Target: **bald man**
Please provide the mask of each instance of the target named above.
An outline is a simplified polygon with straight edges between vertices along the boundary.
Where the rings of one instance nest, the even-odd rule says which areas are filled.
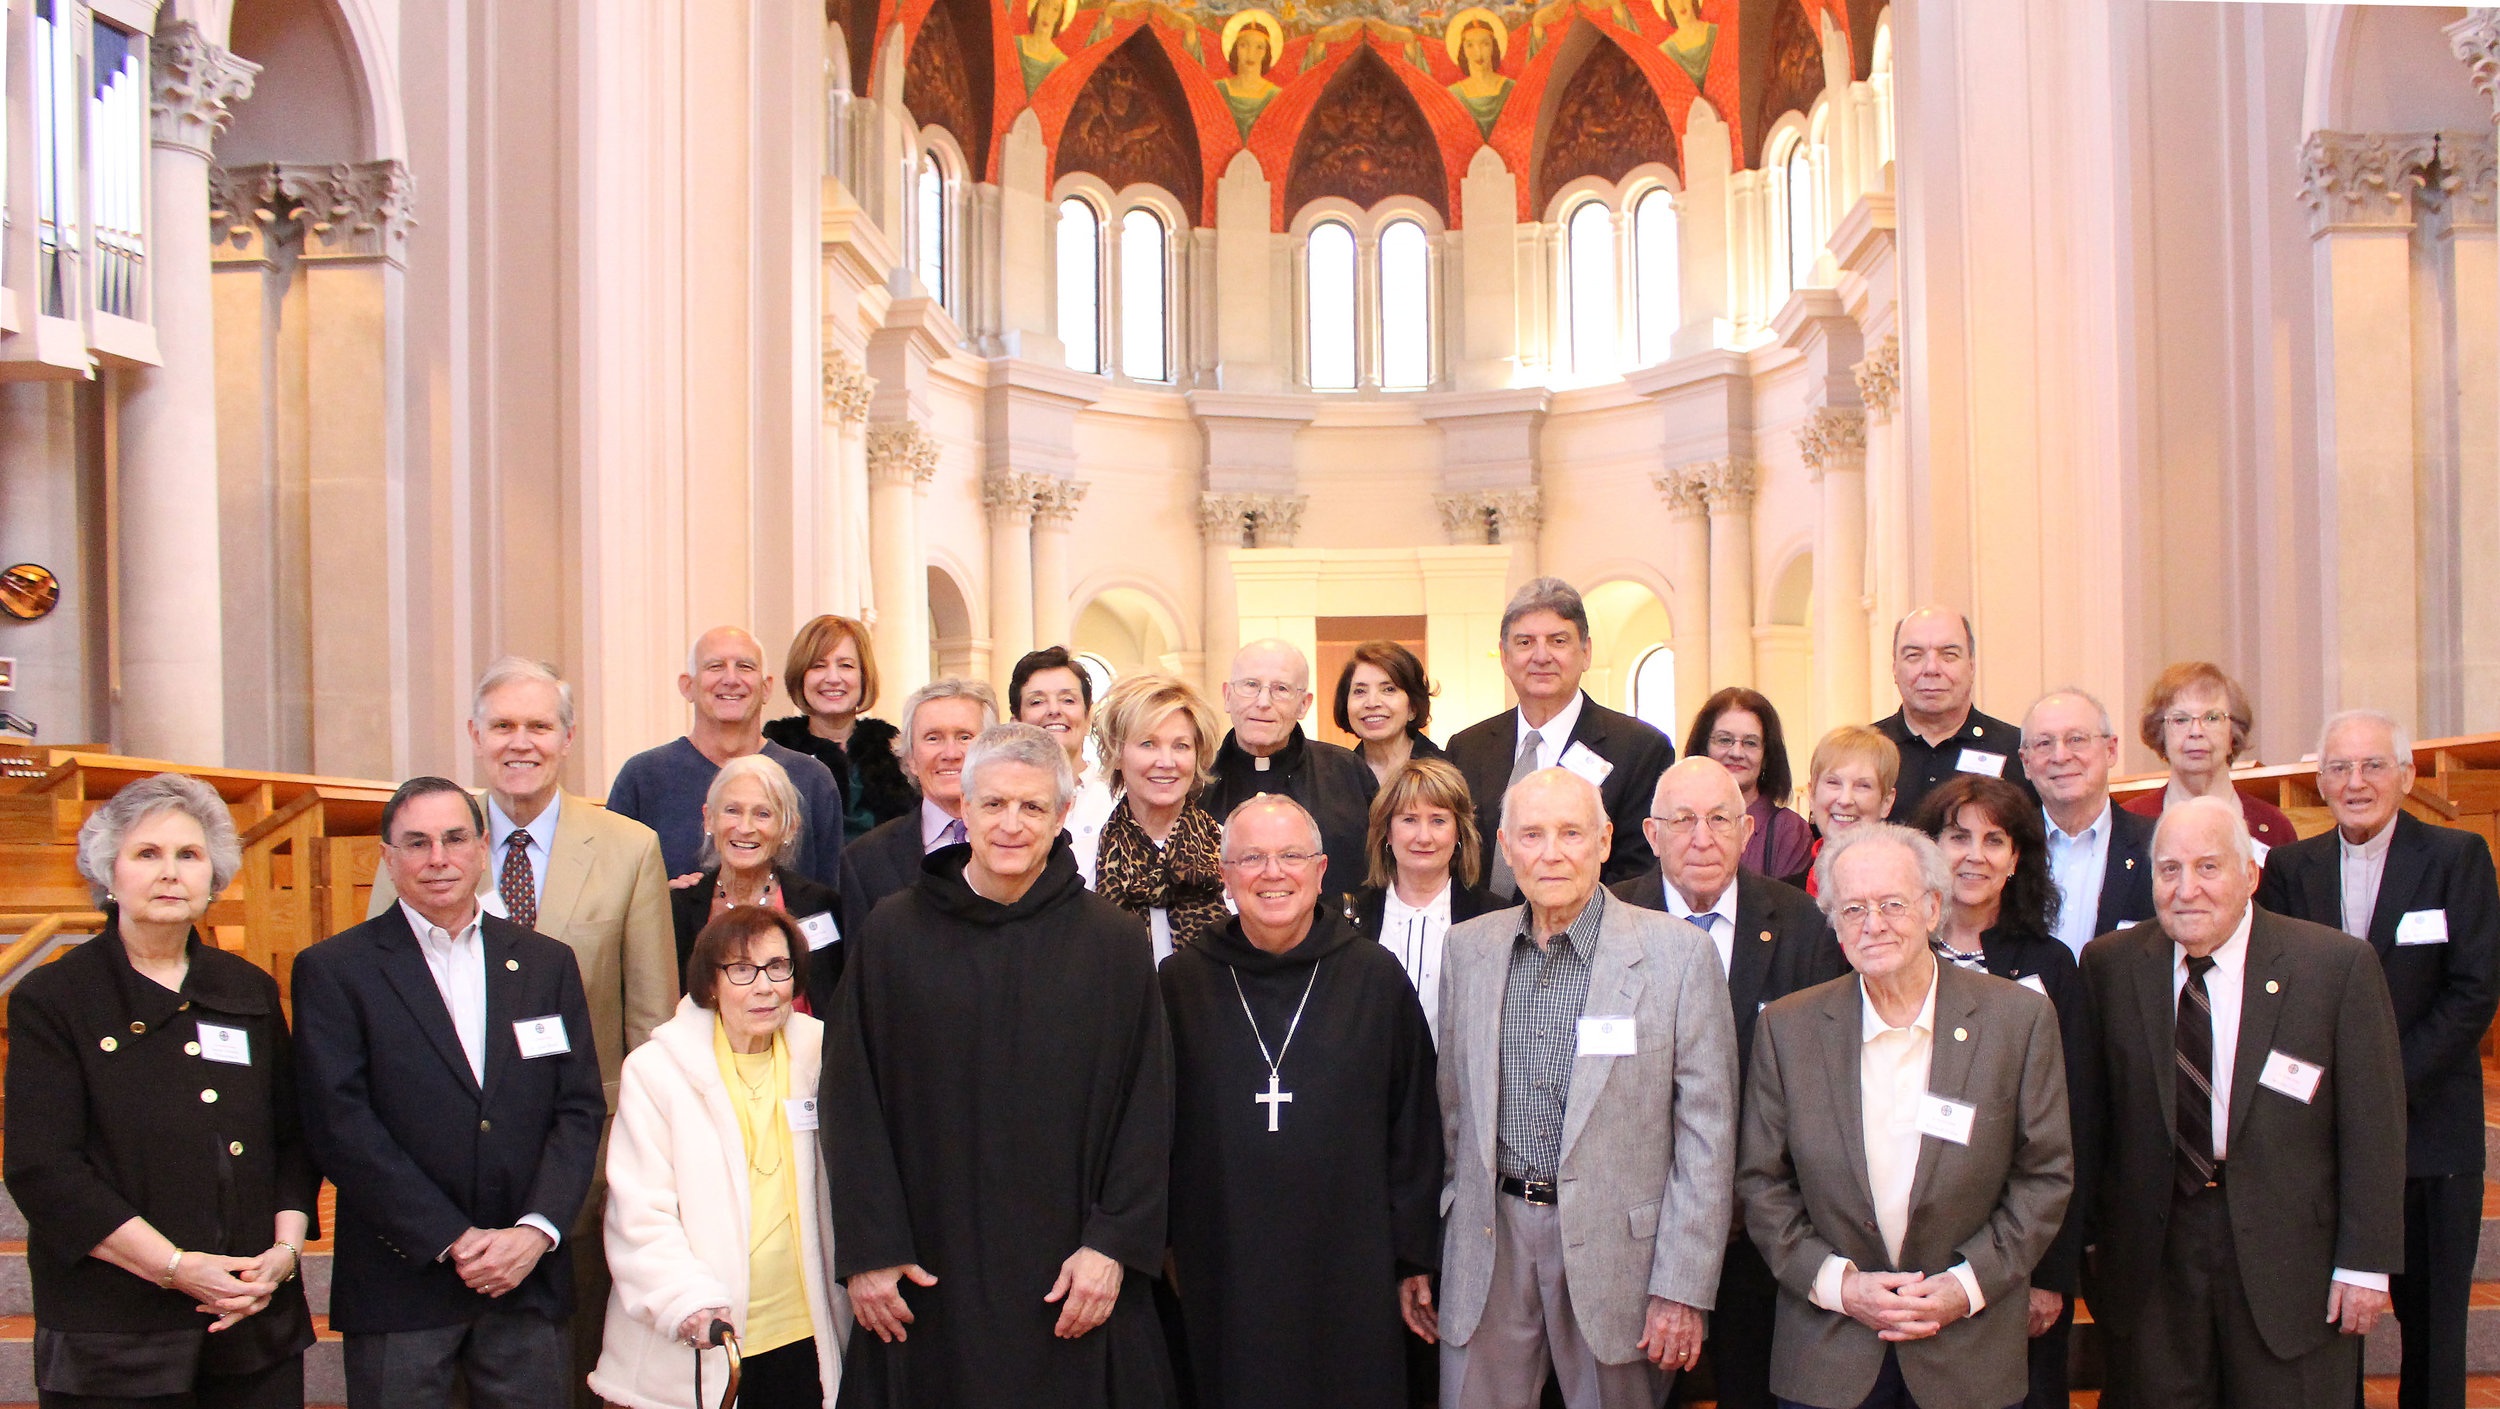
[[[839,886],[844,809],[838,785],[821,761],[763,738],[762,719],[774,684],[761,644],[743,628],[724,626],[705,631],[690,648],[677,691],[692,707],[692,724],[686,736],[634,755],[619,768],[606,799],[609,810],[648,825],[660,838],[664,865],[672,877],[696,871],[703,833],[702,806],[715,774],[731,759],[761,752],[782,765],[800,795],[806,831],[794,868],[828,886]]]
[[[1322,886],[1324,899],[1339,906],[1364,885],[1368,811],[1379,784],[1369,767],[1351,750],[1308,737],[1299,723],[1311,706],[1310,664],[1298,648],[1282,640],[1268,639],[1245,644],[1236,654],[1224,686],[1224,706],[1232,722],[1213,763],[1215,779],[1203,803],[1211,814],[1223,818],[1252,797],[1272,793],[1291,797],[1318,821],[1329,860]]]
[[[1874,725],[1900,750],[1900,769],[1893,807],[1886,820],[1905,821],[1913,817],[1926,793],[1960,771],[2003,777],[2036,796],[2020,752],[2021,733],[2016,726],[1978,711],[1973,703],[1976,668],[1975,635],[1966,614],[1943,607],[1923,607],[1908,614],[1895,625],[1892,666],[1902,708]]]

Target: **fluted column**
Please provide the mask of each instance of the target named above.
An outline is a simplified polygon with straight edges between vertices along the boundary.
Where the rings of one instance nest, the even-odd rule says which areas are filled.
[[[1071,558],[1072,523],[1090,486],[1084,481],[1046,479],[1035,495],[1032,546],[1032,571],[1035,643],[1037,648],[1053,645],[1071,646],[1074,605],[1072,601]]]
[[[926,573],[919,538],[919,488],[935,476],[938,452],[936,444],[924,429],[908,421],[871,424],[865,441],[871,527],[871,570],[874,589],[874,637],[883,695],[895,701],[929,679],[929,628]]]
[[[1863,483],[1865,547],[1863,609],[1866,632],[1866,700],[1882,699],[1891,682],[1889,638],[1892,623],[1908,610],[1910,571],[1907,536],[1907,492],[1901,419],[1895,413],[1901,390],[1900,341],[1897,332],[1871,347],[1854,372],[1867,422]]]
[[[1691,718],[1710,692],[1712,628],[1710,577],[1710,535],[1705,492],[1698,472],[1703,466],[1681,466],[1654,473],[1652,481],[1666,503],[1670,516],[1667,561],[1674,598],[1671,609],[1678,718]]]
[[[1826,406],[1811,412],[1796,435],[1800,455],[1820,491],[1813,571],[1814,594],[1812,736],[1817,737],[1835,725],[1869,720],[1868,640],[1865,585],[1867,416],[1862,410]]]
[[[213,295],[210,258],[209,163],[213,143],[234,104],[249,96],[258,67],[210,42],[187,20],[161,25],[150,46],[152,139],[148,238],[152,313],[162,365],[122,373],[115,483],[116,744],[125,752],[201,765],[218,765],[225,757]]]
[[[1754,684],[1756,674],[1752,648],[1753,588],[1751,513],[1757,479],[1754,463],[1746,457],[1728,457],[1710,463],[1701,476],[1709,522],[1711,605],[1710,688]]]
[[[857,358],[837,347],[826,352],[823,365],[824,437],[833,519],[830,561],[826,568],[824,594],[808,613],[827,611],[855,614],[865,611],[874,600],[870,500],[865,458],[865,428],[875,384]]]
[[[1034,556],[1033,531],[1038,477],[1022,471],[992,470],[982,480],[982,499],[986,511],[989,546],[992,670],[1002,694],[1015,662],[1034,648]]]
[[[2500,426],[2494,426],[2494,407],[2500,407],[2500,270],[2492,223],[2493,160],[2489,146],[2482,147],[2469,184],[2478,226],[2470,240],[2461,235],[2455,242],[2461,393],[2460,485],[2463,489],[2458,540],[2466,549],[2460,554],[2463,732],[2500,730],[2500,557],[2475,547],[2500,541]],[[2473,82],[2500,114],[2500,9],[2480,7],[2446,29],[2454,53],[2469,66]]]

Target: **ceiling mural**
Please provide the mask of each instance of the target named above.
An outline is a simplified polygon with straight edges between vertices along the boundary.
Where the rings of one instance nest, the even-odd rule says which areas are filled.
[[[1460,184],[1478,149],[1489,145],[1518,179],[1518,219],[1537,218],[1551,190],[1581,174],[1619,175],[1646,161],[1682,169],[1681,142],[1697,99],[1725,122],[1739,167],[1758,161],[1761,130],[1820,91],[1818,35],[1829,32],[1862,57],[1869,47],[1852,34],[1873,24],[1876,0],[1505,0],[1266,0],[829,0],[829,14],[849,25],[873,10],[878,33],[899,24],[909,47],[905,102],[922,121],[946,125],[989,179],[996,179],[997,138],[1028,109],[1038,120],[1054,173],[1086,169],[1119,186],[1140,179],[1165,187],[1212,225],[1215,188],[1233,159],[1249,150],[1272,186],[1275,229],[1314,195],[1337,195],[1365,206],[1392,192],[1423,199],[1456,225]]]

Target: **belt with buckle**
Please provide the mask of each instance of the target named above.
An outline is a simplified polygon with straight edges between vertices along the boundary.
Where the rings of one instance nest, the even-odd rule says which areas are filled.
[[[1508,1176],[1500,1176],[1497,1180],[1497,1188],[1501,1193],[1515,1197],[1533,1206],[1554,1206],[1558,1203],[1557,1186],[1553,1180],[1525,1180]]]

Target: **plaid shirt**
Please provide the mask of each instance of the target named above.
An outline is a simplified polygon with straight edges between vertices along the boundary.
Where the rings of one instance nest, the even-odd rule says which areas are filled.
[[[1577,1023],[1585,1008],[1606,895],[1600,886],[1568,929],[1565,943],[1540,948],[1532,936],[1533,908],[1526,908],[1509,957],[1501,1021],[1497,1167],[1502,1176],[1543,1182],[1556,1177],[1569,1087],[1578,1043]]]

